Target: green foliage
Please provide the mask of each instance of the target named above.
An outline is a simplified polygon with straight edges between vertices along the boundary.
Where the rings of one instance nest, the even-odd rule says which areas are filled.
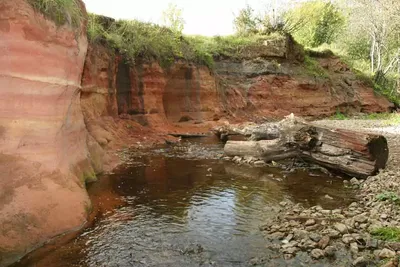
[[[89,12],[88,17],[87,31],[88,39],[93,43],[99,41],[100,39],[104,37],[104,29],[102,25],[101,24],[99,16],[96,15]]]
[[[236,33],[240,36],[248,36],[257,32],[257,26],[258,20],[255,16],[254,14],[254,10],[248,5],[246,7],[240,10],[238,15],[234,20],[234,26],[236,30]]]
[[[179,9],[176,4],[174,4],[170,3],[167,9],[163,13],[163,21],[166,27],[167,27],[172,30],[175,34],[181,34],[184,28],[184,27],[185,22],[182,16],[182,9]]]
[[[379,194],[376,198],[380,201],[390,201],[395,203],[399,203],[400,202],[400,198],[397,193],[391,192],[386,192]]]
[[[378,228],[373,230],[371,233],[372,236],[374,236],[379,239],[386,241],[400,242],[400,228],[390,227],[381,227],[383,228]]]
[[[30,4],[34,7],[34,9],[42,13],[46,17],[50,19],[56,23],[56,25],[60,26],[68,24],[75,28],[79,28],[85,18],[81,8],[81,6],[78,0],[28,0]]]
[[[285,14],[286,20],[294,24],[301,25],[301,27],[296,27],[296,29],[293,33],[293,35],[297,41],[306,46],[312,47],[316,47],[325,43],[332,43],[336,38],[345,25],[345,18],[339,9],[333,4],[318,0],[316,1],[311,1],[305,2],[298,7],[289,11]]]
[[[304,63],[306,74],[309,75],[319,78],[329,78],[329,76],[325,70],[321,67],[317,60],[314,59],[309,56],[305,56]]]
[[[261,45],[265,41],[271,39],[281,38],[281,35],[276,33],[267,36],[265,35],[260,35],[256,34],[245,36],[234,35],[224,36],[207,37],[203,36],[191,36],[185,37],[189,42],[197,51],[201,51],[211,57],[227,57],[236,59],[240,59],[243,57],[242,53],[244,49],[253,46]]]
[[[159,62],[161,66],[167,68],[177,59],[182,59],[205,65],[212,69],[214,62],[212,56],[200,42],[195,42],[193,38],[180,35],[166,27],[151,23],[142,22],[135,20],[122,20],[111,22],[107,29],[103,26],[101,17],[93,14],[89,14],[88,23],[88,37],[90,42],[93,43],[100,40],[104,40],[110,46],[126,55],[129,63],[134,64],[137,59],[146,60],[155,60]]]
[[[337,110],[335,114],[336,115],[334,115],[330,118],[333,120],[346,120],[349,118],[346,115]]]

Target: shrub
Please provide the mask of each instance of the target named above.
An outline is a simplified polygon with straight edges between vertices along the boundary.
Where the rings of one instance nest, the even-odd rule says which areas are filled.
[[[310,1],[302,3],[301,5],[291,10],[285,14],[285,19],[293,24],[301,25],[301,27],[297,27],[293,34],[296,40],[297,41],[306,46],[312,47],[316,47],[325,43],[329,44],[334,41],[339,33],[345,27],[345,18],[337,6],[331,3],[328,3],[324,1],[316,0],[318,1]]]
[[[34,9],[42,13],[46,17],[50,19],[56,23],[56,25],[61,26],[67,23],[75,28],[79,28],[85,18],[79,1],[77,0],[28,0],[30,4],[34,7]]]

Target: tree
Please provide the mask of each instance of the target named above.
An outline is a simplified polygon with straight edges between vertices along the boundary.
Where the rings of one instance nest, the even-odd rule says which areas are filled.
[[[170,3],[165,11],[163,11],[163,22],[165,26],[169,28],[175,33],[179,35],[181,35],[184,28],[185,21],[184,21],[182,13],[183,13],[182,9],[178,8],[177,4]]]
[[[251,6],[247,5],[247,6],[239,11],[239,14],[235,17],[234,22],[234,26],[237,34],[241,36],[245,36],[253,34],[257,32],[258,18],[254,15],[254,11],[251,7]]]
[[[385,75],[390,71],[396,67],[399,60],[399,54],[400,44],[399,40],[400,34],[400,4],[398,1],[390,0],[355,0],[351,15],[350,26],[350,31],[362,33],[370,38],[370,68],[372,73],[379,75]]]
[[[295,38],[297,40],[304,45],[312,47],[316,47],[325,43],[329,44],[333,42],[345,25],[345,18],[340,9],[335,4],[318,0],[319,1],[313,1],[305,2],[288,11],[285,15],[286,24],[291,24],[297,26],[290,27]]]

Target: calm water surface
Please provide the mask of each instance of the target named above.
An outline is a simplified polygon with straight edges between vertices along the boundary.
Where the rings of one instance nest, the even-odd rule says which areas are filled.
[[[49,246],[28,256],[16,266],[58,267],[81,266],[93,267],[108,266],[112,267],[139,266],[248,266],[253,259],[262,259],[265,266],[287,266],[283,260],[274,260],[276,255],[266,248],[267,243],[258,228],[265,220],[276,214],[272,210],[277,209],[280,202],[286,199],[309,206],[318,204],[328,208],[339,208],[351,201],[349,192],[345,190],[341,179],[328,177],[323,174],[309,174],[305,172],[284,173],[278,168],[258,168],[241,166],[219,159],[222,154],[222,145],[211,138],[186,141],[178,146],[164,147],[145,152],[132,152],[127,165],[104,177],[89,187],[89,192],[97,214],[94,224],[74,239],[66,243]],[[327,194],[334,199],[326,198]]]

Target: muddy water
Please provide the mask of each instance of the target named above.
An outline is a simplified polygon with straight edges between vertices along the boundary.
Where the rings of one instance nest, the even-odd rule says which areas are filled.
[[[74,239],[66,243],[49,246],[25,258],[18,266],[58,267],[79,266],[97,267],[104,266],[247,266],[252,262],[262,263],[266,266],[286,266],[285,262],[276,258],[276,253],[266,248],[267,242],[258,228],[267,218],[275,215],[279,207],[279,202],[288,199],[294,202],[300,202],[307,206],[319,204],[327,208],[339,208],[351,201],[349,192],[344,189],[342,181],[319,173],[310,174],[300,171],[285,173],[279,168],[259,168],[240,166],[220,159],[222,146],[210,138],[186,141],[182,145],[159,148],[144,152],[133,151],[129,157],[127,165],[104,177],[98,182],[90,186],[89,191],[97,215],[94,224]]]

